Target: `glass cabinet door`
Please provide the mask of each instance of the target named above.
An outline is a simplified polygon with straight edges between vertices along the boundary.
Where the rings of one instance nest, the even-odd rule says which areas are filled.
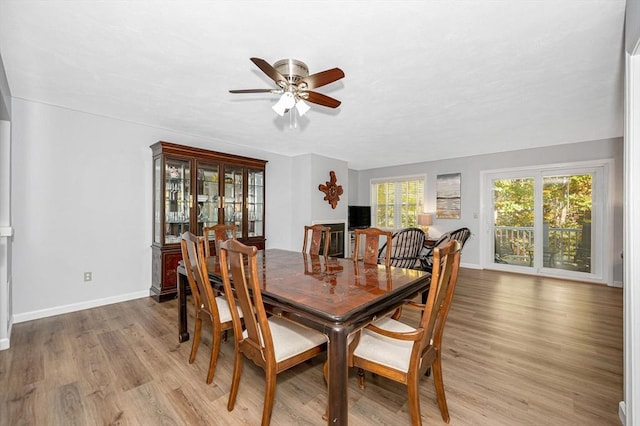
[[[224,170],[224,206],[223,210],[224,218],[224,223],[230,225],[235,225],[237,229],[237,238],[242,238],[243,234],[243,167],[226,166]]]
[[[196,201],[196,210],[193,214],[197,214],[197,235],[204,235],[203,228],[218,224],[219,214],[219,166],[216,164],[210,164],[197,162]]]
[[[248,169],[247,205],[248,225],[248,237],[260,236],[264,235],[264,171],[260,170]]]
[[[189,230],[190,214],[190,208],[192,200],[190,182],[190,162],[187,160],[183,160],[167,158],[165,164],[165,243],[179,243],[181,234]]]

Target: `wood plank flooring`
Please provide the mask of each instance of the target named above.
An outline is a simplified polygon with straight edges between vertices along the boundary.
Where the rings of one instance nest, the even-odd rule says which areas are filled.
[[[452,425],[619,425],[618,403],[623,397],[622,290],[598,285],[488,271],[462,269],[445,332],[443,360],[444,379]],[[232,371],[233,342],[223,343],[213,384],[205,384],[210,344],[210,328],[203,326],[203,340],[195,364],[187,364],[191,342],[177,343],[177,301],[160,304],[147,298],[13,325],[11,348],[0,352],[0,425],[254,425],[260,422],[264,392],[263,371],[246,362],[234,412],[228,412],[226,406]],[[279,374],[272,425],[321,425],[326,402],[326,391],[322,376],[322,357]],[[353,370],[349,382],[350,425],[410,425],[404,386],[367,374],[367,389],[359,390]],[[421,388],[421,407],[424,424],[442,424],[431,378],[424,377]]]

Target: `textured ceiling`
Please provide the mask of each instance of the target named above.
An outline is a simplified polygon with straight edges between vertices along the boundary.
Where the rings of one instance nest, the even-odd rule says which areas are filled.
[[[13,97],[121,119],[286,155],[313,153],[347,161],[351,169],[360,169],[623,136],[623,41],[625,0],[383,1],[58,1],[0,0],[0,51]],[[290,57],[304,61],[313,73],[338,66],[345,71],[346,78],[316,90],[343,102],[336,110],[315,105],[291,130],[288,116],[278,117],[271,108],[278,96],[269,94],[233,95],[228,89],[274,88],[273,83],[248,58],[259,57],[271,62]]]

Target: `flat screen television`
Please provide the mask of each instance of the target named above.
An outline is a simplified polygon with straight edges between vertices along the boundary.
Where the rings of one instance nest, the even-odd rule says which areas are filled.
[[[350,231],[356,228],[367,228],[371,226],[371,206],[348,206],[348,227]]]

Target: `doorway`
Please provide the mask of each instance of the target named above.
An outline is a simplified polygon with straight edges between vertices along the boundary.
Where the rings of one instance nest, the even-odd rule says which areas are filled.
[[[486,268],[546,275],[607,283],[608,246],[612,245],[610,234],[606,229],[611,229],[607,195],[609,163],[604,161],[596,163],[579,163],[486,172],[483,177],[485,214],[488,231],[486,238],[483,263]]]

